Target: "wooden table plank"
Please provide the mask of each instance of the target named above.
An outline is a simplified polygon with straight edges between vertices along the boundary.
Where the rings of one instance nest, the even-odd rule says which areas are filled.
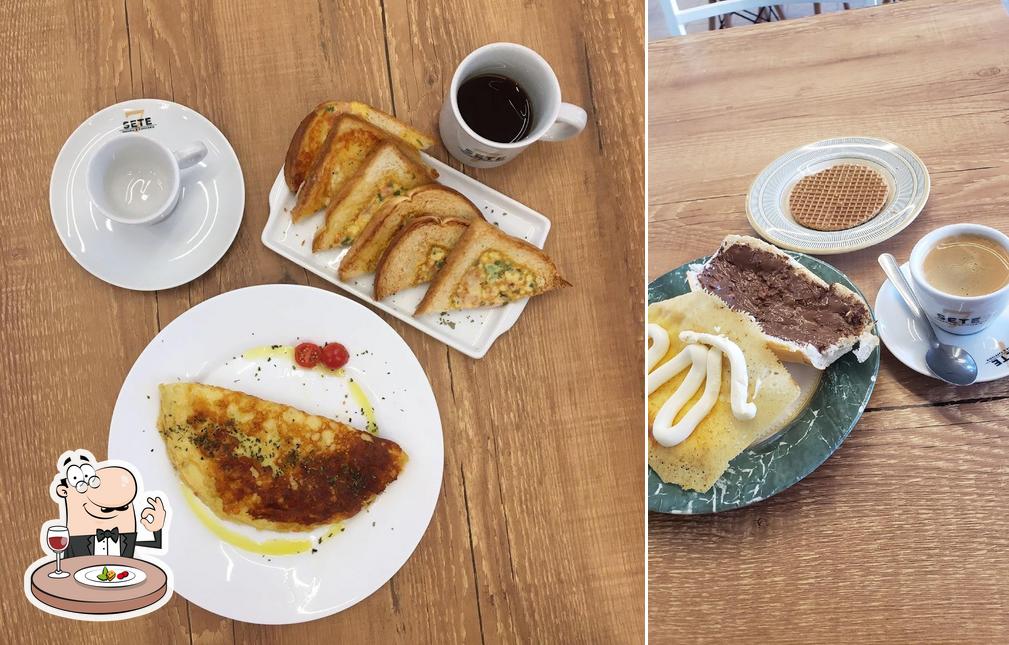
[[[790,489],[754,507],[714,515],[688,518],[651,514],[649,525],[649,635],[653,643],[749,641],[803,642],[882,642],[1004,642],[1009,635],[1009,591],[1004,583],[1009,571],[1009,503],[1001,493],[1009,483],[1009,414],[1003,401],[868,412],[835,456],[806,479]]]
[[[112,408],[123,378],[137,355],[158,330],[154,294],[130,294],[103,285],[78,266],[62,246],[54,231],[48,205],[48,178],[60,147],[76,126],[98,108],[132,96],[125,11],[123,7],[43,2],[0,5],[0,32],[3,36],[0,142],[9,155],[0,170],[7,197],[7,215],[0,224],[2,312],[3,374],[2,407],[5,415],[0,462],[0,481],[4,491],[19,491],[20,497],[4,513],[4,532],[7,545],[0,557],[6,576],[0,588],[6,634],[27,634],[41,642],[85,642],[93,638],[93,624],[52,619],[27,603],[23,596],[21,574],[29,558],[39,557],[38,528],[57,510],[47,493],[61,451],[84,446],[103,453]],[[130,642],[189,642],[184,601],[174,601],[154,615],[117,626],[116,637]],[[39,43],[48,44],[42,56]]]
[[[298,283],[336,289],[262,247],[259,237],[267,217],[267,197],[294,128],[309,108],[328,98],[362,99],[433,133],[444,92],[457,63],[471,48],[500,38],[528,44],[547,56],[558,73],[566,99],[589,110],[590,127],[574,141],[536,146],[514,163],[496,170],[467,173],[545,213],[554,222],[547,249],[576,287],[537,299],[483,360],[473,361],[384,315],[422,361],[440,405],[446,440],[445,480],[432,524],[411,559],[390,583],[349,611],[313,623],[269,627],[228,621],[176,597],[156,614],[116,625],[108,642],[277,643],[339,638],[351,642],[498,642],[529,641],[640,642],[643,638],[644,538],[640,440],[626,440],[640,417],[641,301],[643,297],[643,56],[641,7],[612,7],[600,0],[556,4],[382,0],[347,3],[204,2],[156,3],[127,0],[113,11],[35,2],[30,13],[1,8],[7,47],[0,59],[6,95],[0,99],[1,136],[20,162],[0,169],[9,186],[30,187],[14,197],[12,213],[31,213],[27,221],[9,217],[2,225],[4,341],[16,350],[5,355],[3,399],[12,430],[3,437],[0,480],[11,490],[35,480],[11,518],[15,546],[2,556],[9,570],[21,571],[23,554],[37,550],[35,529],[52,512],[45,494],[52,459],[65,447],[67,434],[37,431],[38,427],[73,428],[74,441],[101,454],[116,393],[132,362],[150,338],[189,307],[228,290],[259,283]],[[202,112],[228,136],[242,164],[246,185],[246,218],[230,251],[207,275],[175,289],[145,295],[109,287],[77,267],[51,231],[45,182],[57,150],[75,125],[102,106],[139,96],[174,100]],[[54,641],[83,640],[87,624],[49,619],[23,601],[18,577],[5,584],[3,598],[9,626]],[[59,106],[60,127],[24,127],[24,123],[49,105]]]
[[[546,247],[575,288],[530,304],[516,328],[500,339],[486,359],[477,362],[450,351],[453,410],[443,409],[447,442],[460,444],[449,451],[449,472],[457,468],[464,479],[483,638],[486,642],[551,640],[562,634],[574,641],[632,639],[641,632],[642,596],[631,591],[644,574],[635,549],[643,550],[643,535],[636,532],[642,482],[632,485],[643,445],[621,439],[602,460],[593,445],[634,425],[641,412],[628,402],[640,399],[638,333],[640,314],[634,307],[592,311],[592,304],[605,296],[607,278],[628,288],[627,303],[640,302],[642,218],[634,216],[643,209],[642,124],[625,116],[643,114],[641,7],[612,8],[596,2],[584,5],[578,21],[567,3],[505,4],[488,0],[469,0],[461,12],[455,2],[386,1],[390,64],[397,112],[436,132],[437,116],[457,63],[472,49],[493,41],[515,41],[538,50],[556,70],[565,99],[589,109],[590,125],[579,138],[564,143],[536,145],[504,168],[463,171],[549,216],[554,224]],[[626,482],[601,508],[577,502],[594,497],[596,481],[624,477]],[[593,348],[611,347],[589,373],[571,369]],[[598,258],[610,258],[614,239],[631,246],[619,267]],[[537,387],[515,386],[535,373]],[[558,587],[584,589],[578,594],[557,593]],[[441,148],[434,154],[460,168]],[[592,472],[575,468],[574,464],[593,462]],[[622,169],[611,179],[611,167]],[[607,42],[606,32],[619,35]]]
[[[865,416],[839,451],[813,475],[791,489],[755,507],[709,517],[681,518],[652,514],[649,523],[650,633],[655,642],[773,639],[778,642],[883,641],[999,641],[1009,634],[1003,579],[1009,570],[1004,551],[1006,503],[996,492],[1007,483],[1006,381],[956,389],[910,371],[884,349],[878,383]],[[950,3],[922,1],[661,41],[650,46],[649,187],[648,279],[714,250],[727,233],[750,233],[743,202],[750,183],[764,166],[788,149],[820,139],[846,135],[878,136],[905,144],[925,160],[933,182],[927,208],[907,230],[875,248],[824,258],[849,275],[873,303],[884,278],[875,257],[885,250],[906,261],[913,243],[932,228],[956,221],[973,221],[1009,229],[1009,204],[1004,177],[1009,167],[1009,93],[1005,81],[1009,63],[1009,19],[999,2],[981,0]]]

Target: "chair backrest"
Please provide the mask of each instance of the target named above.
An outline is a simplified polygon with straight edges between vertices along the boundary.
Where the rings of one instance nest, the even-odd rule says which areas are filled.
[[[811,0],[782,0],[775,2],[768,0],[725,0],[686,9],[680,9],[676,0],[659,0],[670,35],[686,35],[685,25],[689,23],[734,12],[754,9],[761,7],[790,4],[812,4]],[[866,0],[863,4],[867,6],[874,6],[880,4],[880,0]],[[1002,1],[1009,5],[1009,0]]]

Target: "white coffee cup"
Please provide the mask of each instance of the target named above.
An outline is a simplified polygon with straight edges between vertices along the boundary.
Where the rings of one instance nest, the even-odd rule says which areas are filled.
[[[501,42],[485,45],[470,53],[460,64],[454,74],[440,114],[439,126],[442,142],[451,155],[468,166],[485,168],[499,166],[511,160],[536,141],[560,141],[573,137],[583,130],[587,121],[587,113],[579,106],[562,102],[559,83],[551,67],[539,54],[528,48],[517,44]],[[532,106],[533,122],[527,135],[514,143],[501,143],[479,136],[462,118],[457,100],[459,88],[467,80],[483,74],[495,74],[507,77],[518,83],[527,95]]]
[[[89,163],[86,180],[91,199],[96,208],[109,219],[124,224],[151,224],[162,221],[173,212],[181,193],[181,171],[201,161],[208,154],[206,145],[199,141],[175,151],[145,136],[133,132],[114,135],[94,152]]]
[[[926,257],[939,241],[952,236],[966,234],[978,235],[996,242],[1009,254],[1009,237],[994,228],[975,224],[954,224],[935,229],[919,240],[912,249],[909,266],[913,287],[925,312],[935,327],[954,334],[965,335],[976,333],[987,327],[1009,306],[1009,284],[989,294],[974,296],[959,296],[940,291],[928,282],[924,273],[924,262]]]

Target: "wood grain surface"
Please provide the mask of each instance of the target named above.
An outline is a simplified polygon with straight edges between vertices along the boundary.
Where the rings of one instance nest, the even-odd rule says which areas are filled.
[[[362,99],[436,135],[437,113],[456,65],[473,48],[498,39],[523,43],[541,52],[557,72],[565,99],[586,107],[590,121],[583,135],[565,143],[536,145],[503,169],[465,172],[547,215],[554,223],[546,248],[575,287],[534,300],[513,329],[480,361],[471,360],[392,318],[385,318],[406,339],[427,372],[440,406],[447,450],[443,486],[432,524],[413,556],[392,581],[360,604],[333,617],[296,626],[268,627],[225,620],[177,597],[153,614],[102,631],[104,642],[237,643],[340,642],[642,642],[644,634],[644,540],[640,428],[644,219],[644,47],[641,3],[412,0],[363,0],[352,2],[159,2],[71,3],[37,0],[0,6],[1,143],[8,156],[0,169],[8,201],[0,239],[4,432],[0,441],[0,483],[8,494],[2,527],[6,542],[0,560],[7,574],[0,588],[5,630],[39,642],[90,642],[92,625],[48,617],[24,600],[20,572],[38,556],[38,528],[57,511],[47,494],[56,457],[65,449],[84,446],[103,458],[114,400],[132,362],[157,331],[191,306],[225,291],[260,283],[300,283],[335,289],[263,247],[259,238],[267,217],[267,196],[297,123],[316,103],[329,98]],[[63,249],[51,223],[47,195],[51,167],[64,140],[85,117],[114,102],[137,97],[165,98],[190,106],[212,120],[232,142],[243,168],[247,192],[245,218],[233,246],[217,266],[190,284],[168,291],[141,293],[112,288],[83,271]],[[439,146],[432,154],[459,167]]]
[[[712,516],[685,518],[652,514],[649,519],[649,632],[652,642],[1005,642],[1009,635],[1009,502],[1004,494],[1009,481],[1009,380],[957,389],[908,370],[884,349],[878,383],[864,417],[835,455],[803,482],[755,507]],[[750,233],[743,202],[751,181],[766,164],[793,147],[833,136],[872,135],[905,144],[923,159],[931,174],[933,192],[924,211],[910,227],[887,242],[860,252],[824,258],[852,277],[872,303],[884,279],[875,258],[886,250],[905,262],[915,241],[932,228],[965,220],[1009,229],[1009,15],[997,0],[917,1],[655,42],[649,49],[649,279],[713,250],[726,233]]]

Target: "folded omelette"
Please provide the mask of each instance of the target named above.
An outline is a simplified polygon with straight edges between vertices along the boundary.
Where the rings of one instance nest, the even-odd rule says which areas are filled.
[[[733,415],[730,403],[731,382],[729,362],[723,359],[721,388],[714,408],[684,441],[672,447],[665,447],[656,442],[651,434],[652,425],[659,410],[687,376],[688,370],[683,371],[648,396],[649,464],[663,481],[701,492],[709,490],[728,467],[730,461],[756,441],[766,438],[780,427],[780,417],[799,398],[800,389],[787,370],[763,341],[762,331],[752,319],[727,307],[715,297],[703,292],[694,292],[648,306],[648,322],[660,325],[669,333],[670,344],[666,355],[655,364],[655,369],[677,355],[686,346],[679,338],[680,331],[691,331],[725,336],[737,344],[745,356],[749,382],[748,400],[756,405],[756,416],[749,420],[740,420]],[[702,387],[678,413],[675,423],[696,404],[704,392]]]
[[[220,517],[259,528],[283,531],[305,530],[349,518],[359,512],[399,476],[408,458],[398,444],[327,418],[306,413],[292,407],[223,388],[196,383],[160,384],[160,412],[158,429],[167,447],[169,458],[185,485],[189,486],[197,497]]]

